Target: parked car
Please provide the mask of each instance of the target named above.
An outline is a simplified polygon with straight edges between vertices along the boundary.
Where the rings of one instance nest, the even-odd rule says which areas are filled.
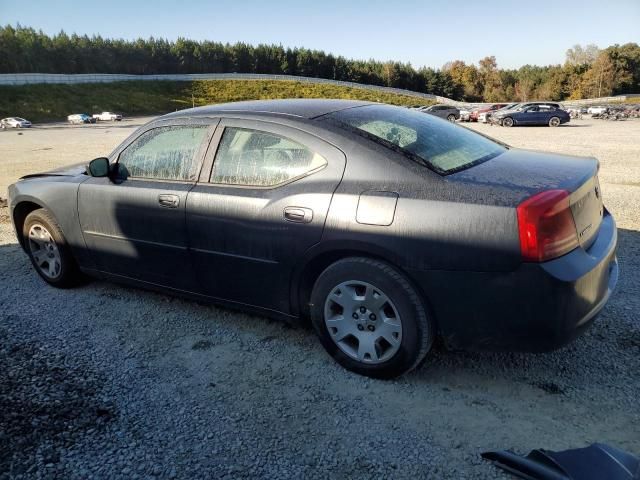
[[[111,112],[106,112],[106,111],[99,114],[94,114],[93,117],[94,118],[99,121],[121,121],[122,119],[122,115]]]
[[[503,107],[492,112],[491,111],[491,115],[486,115],[485,117],[486,123],[488,123],[492,125],[495,124],[499,123],[496,119],[494,113],[507,110],[513,110],[517,109],[520,104],[519,102],[515,102],[507,105]]]
[[[459,110],[460,114],[460,121],[465,122],[469,122],[470,120],[470,118],[471,110],[464,108],[462,108]]]
[[[439,104],[437,105],[432,105],[421,109],[421,111],[438,117],[446,119],[451,122],[454,122],[460,118],[460,112],[458,108],[450,105]]]
[[[503,103],[498,103],[487,106],[475,109],[471,112],[470,117],[470,121],[478,122],[481,114],[498,110],[508,105],[509,104]]]
[[[67,121],[72,124],[96,123],[97,119],[85,113],[81,113],[83,114],[74,114],[70,115],[67,117]]]
[[[513,110],[504,110],[496,111],[493,116],[500,125],[507,127],[522,125],[547,125],[551,127],[556,127],[570,121],[570,115],[557,104],[536,102],[521,104]]]
[[[587,108],[587,113],[592,115],[597,114],[595,115],[600,115],[607,112],[608,108],[607,106],[592,106]]]
[[[31,122],[23,118],[19,117],[8,117],[0,120],[0,128],[4,129],[9,128],[29,128],[33,125]]]
[[[10,214],[20,243],[40,276],[53,287],[71,287],[85,274],[293,320],[310,318],[323,347],[342,366],[364,375],[389,379],[419,366],[438,335],[449,348],[542,351],[560,347],[588,327],[605,304],[617,281],[616,223],[601,201],[597,160],[515,149],[449,122],[405,108],[360,101],[303,99],[233,103],[178,111],[156,119],[138,129],[109,155],[79,166],[27,176],[9,187]]]

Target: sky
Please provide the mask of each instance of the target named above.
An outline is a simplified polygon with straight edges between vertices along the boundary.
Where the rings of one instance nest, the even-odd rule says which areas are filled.
[[[281,44],[285,47],[305,47],[356,59],[396,60],[410,63],[415,67],[427,66],[439,69],[445,62],[458,59],[471,64],[488,55],[495,55],[500,68],[516,68],[524,64],[543,65],[563,63],[566,50],[576,44],[595,44],[602,48],[617,43],[640,42],[640,0],[538,0],[534,2],[495,0],[474,1],[450,0],[415,1],[389,0],[284,0],[280,1],[230,0],[146,0],[73,1],[69,0],[0,0],[0,25],[19,24],[54,34],[60,31],[124,39],[162,37],[173,40],[179,37],[226,42]]]

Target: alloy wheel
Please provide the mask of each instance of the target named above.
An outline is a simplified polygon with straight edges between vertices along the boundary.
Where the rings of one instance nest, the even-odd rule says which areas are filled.
[[[46,278],[54,279],[60,276],[62,269],[61,256],[57,245],[51,234],[42,224],[34,223],[29,230],[28,239],[29,248],[32,256],[37,267]]]
[[[343,353],[360,362],[374,364],[385,362],[394,356],[400,347],[402,339],[402,322],[397,309],[389,297],[380,289],[368,283],[356,280],[352,280],[341,283],[332,289],[326,299],[324,307],[324,321],[330,336]]]

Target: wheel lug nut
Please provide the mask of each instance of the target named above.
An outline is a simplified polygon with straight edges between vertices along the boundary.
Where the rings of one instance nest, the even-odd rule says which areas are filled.
[[[374,332],[375,330],[375,326],[371,325],[369,325],[368,328],[369,331]]]
[[[376,319],[376,315],[372,313],[369,315],[369,319],[373,321],[377,320]]]
[[[360,324],[359,323],[357,327],[359,331],[363,331],[364,330],[364,326]]]
[[[365,312],[366,314],[366,308],[363,306],[361,306],[360,309],[360,313],[364,314]]]
[[[353,318],[357,320],[359,318],[358,314],[354,312],[352,315]]]

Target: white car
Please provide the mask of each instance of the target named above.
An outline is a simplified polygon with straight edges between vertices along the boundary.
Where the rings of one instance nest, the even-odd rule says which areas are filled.
[[[99,114],[94,114],[93,117],[99,121],[121,121],[122,119],[122,115],[111,112],[106,111]]]
[[[471,121],[470,120],[470,117],[471,111],[466,109],[460,109],[460,121],[467,122]]]
[[[4,129],[9,128],[28,128],[32,126],[31,122],[23,118],[19,117],[8,117],[0,120],[0,128]]]
[[[480,123],[487,123],[487,112],[483,112],[478,114],[478,120],[476,120]]]
[[[587,113],[592,115],[595,114],[601,115],[600,114],[606,113],[608,107],[602,106],[592,106],[587,109]]]

